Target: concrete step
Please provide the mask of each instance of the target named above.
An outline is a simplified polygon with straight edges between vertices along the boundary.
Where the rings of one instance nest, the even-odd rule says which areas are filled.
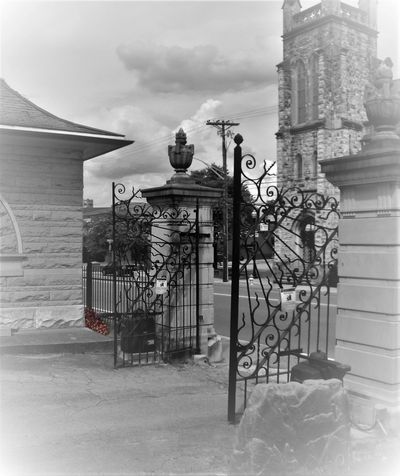
[[[50,329],[39,329],[21,330],[14,332],[7,336],[0,336],[0,355],[11,354],[30,354],[53,353],[78,353],[101,352],[113,352],[114,339],[112,335],[105,336],[84,327],[78,328]]]

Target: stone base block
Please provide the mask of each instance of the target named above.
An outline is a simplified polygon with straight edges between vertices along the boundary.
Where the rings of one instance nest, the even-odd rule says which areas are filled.
[[[388,408],[395,410],[398,409],[400,412],[400,384],[394,385],[388,385],[388,384],[350,374],[347,374],[344,379],[344,387],[351,394],[356,395],[369,401],[372,405],[381,404]]]
[[[220,335],[215,334],[208,339],[208,357],[211,362],[221,362],[223,359],[223,348],[222,339]]]
[[[336,339],[340,341],[345,341],[368,346],[376,347],[378,342],[380,347],[391,350],[395,350],[399,348],[400,344],[400,315],[392,315],[363,312],[345,309],[339,309],[338,312],[336,326]]]
[[[398,435],[400,436],[400,407],[387,406],[387,403],[377,403],[374,399],[348,391],[347,393],[348,397],[350,418],[354,428],[367,430],[370,429],[377,429],[379,432],[387,435],[388,433]]]
[[[83,305],[71,305],[69,306],[48,306],[34,307],[6,308],[0,309],[0,327],[5,327],[15,329],[34,329],[76,327],[85,327]]]
[[[0,327],[0,337],[10,337],[12,335],[12,331],[11,327]]]
[[[382,382],[388,385],[400,385],[400,354],[398,350],[390,350],[375,346],[370,346],[348,342],[339,341],[335,348],[335,359],[351,366],[351,370],[350,374],[369,380],[378,382]]]
[[[208,357],[204,354],[196,354],[194,355],[193,356],[193,362],[197,364],[209,364]]]

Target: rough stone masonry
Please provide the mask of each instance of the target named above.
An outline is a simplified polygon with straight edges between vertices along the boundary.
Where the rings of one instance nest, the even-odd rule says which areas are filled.
[[[348,463],[349,455],[350,427],[346,395],[340,381],[336,379],[328,380],[307,380],[302,384],[295,382],[284,384],[259,384],[254,388],[239,426],[231,464],[231,474],[283,475],[294,474],[314,474],[329,467],[329,471],[320,474],[336,474]]]

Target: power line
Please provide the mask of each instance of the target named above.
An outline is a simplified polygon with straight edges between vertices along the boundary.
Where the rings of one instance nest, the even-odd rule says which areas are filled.
[[[147,141],[140,144],[134,145],[127,149],[118,153],[118,157],[121,158],[127,157],[137,153],[144,152],[153,148],[169,144],[171,140],[174,140],[174,135],[172,132],[165,136]],[[234,120],[244,119],[243,120],[271,114],[277,112],[279,106],[276,105],[272,106],[257,108],[241,112],[229,114]],[[187,133],[192,133],[199,132],[207,126],[204,124],[200,124],[184,131]]]
[[[271,106],[266,106],[252,109],[245,111],[230,114],[231,117],[235,117],[253,115],[257,114],[264,115],[275,112],[278,110],[278,105],[273,105]]]

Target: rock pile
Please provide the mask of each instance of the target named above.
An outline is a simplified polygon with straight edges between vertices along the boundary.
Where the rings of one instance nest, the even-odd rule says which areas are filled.
[[[262,384],[255,386],[238,429],[237,437],[231,464],[231,474],[281,475],[320,474],[337,476],[347,465],[349,460],[350,428],[346,394],[340,381],[336,379],[328,380],[308,380],[303,383],[293,382],[285,384]]]

